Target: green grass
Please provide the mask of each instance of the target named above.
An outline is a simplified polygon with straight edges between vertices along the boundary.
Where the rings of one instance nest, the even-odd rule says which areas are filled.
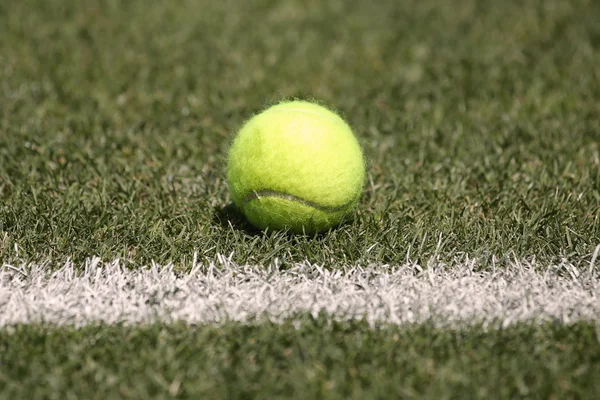
[[[519,257],[588,259],[600,236],[600,72],[600,4],[595,1],[381,1],[375,6],[363,1],[333,2],[306,1],[208,2],[25,0],[0,7],[0,261],[81,258],[95,255],[127,258],[134,263],[188,261],[195,250],[206,259],[231,252],[236,263],[269,263],[277,257],[283,264],[306,259],[324,264],[396,263],[410,257],[419,261],[438,253],[447,258],[462,253],[481,257],[514,253]],[[263,107],[282,98],[314,98],[338,109],[356,130],[369,159],[369,179],[355,221],[317,238],[254,232],[230,209],[224,170],[228,145],[242,122]]]
[[[392,398],[419,399],[544,399],[595,398],[600,390],[600,332],[596,326],[580,322],[570,326],[548,323],[542,325],[526,324],[486,331],[482,326],[448,331],[428,325],[399,327],[383,326],[372,330],[362,322],[328,322],[324,316],[315,319],[305,316],[298,318],[299,329],[291,321],[282,325],[262,324],[247,326],[230,323],[223,326],[154,325],[143,328],[116,326],[89,326],[80,330],[33,326],[17,326],[12,333],[0,332],[0,399],[43,398],[70,399],[143,398],[284,399],[388,399]]]
[[[223,253],[240,265],[307,261],[330,266],[403,263],[407,258],[423,263],[432,256],[451,259],[465,254],[487,260],[512,254],[518,261],[535,256],[541,265],[563,257],[586,266],[600,238],[600,2],[594,0],[489,0],[277,1],[23,0],[0,3],[0,264],[52,259],[55,265],[68,258],[79,261],[93,255],[129,260],[133,266],[153,261],[189,264],[194,252],[210,262]],[[224,323],[222,327],[184,325],[56,327],[24,326],[0,328],[0,398],[183,398],[507,398],[596,398],[600,390],[600,334],[596,323],[521,325],[487,331],[480,326],[449,330],[428,325],[370,328],[362,322],[329,322],[302,316],[281,325]],[[289,98],[315,99],[337,109],[353,126],[368,156],[368,180],[356,218],[338,229],[316,237],[253,231],[230,205],[225,178],[227,147],[242,122],[269,104]]]

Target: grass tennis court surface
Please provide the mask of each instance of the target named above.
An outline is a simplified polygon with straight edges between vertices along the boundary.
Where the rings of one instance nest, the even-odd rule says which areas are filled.
[[[594,398],[600,389],[600,334],[598,318],[600,262],[600,3],[591,0],[505,1],[304,1],[93,1],[25,0],[0,5],[0,398],[380,398]],[[368,159],[368,179],[354,220],[323,235],[309,236],[254,231],[231,206],[225,178],[226,153],[235,132],[245,120],[268,105],[290,98],[315,100],[337,109],[355,130]]]

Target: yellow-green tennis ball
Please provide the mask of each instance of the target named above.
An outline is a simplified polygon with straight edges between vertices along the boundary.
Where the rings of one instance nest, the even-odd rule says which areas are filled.
[[[319,105],[303,101],[282,102],[271,107],[247,121],[235,138],[229,152],[227,178],[233,201],[252,224],[260,229],[288,229],[293,232],[305,232],[309,233],[323,231],[337,225],[355,209],[361,194],[365,177],[365,165],[361,148],[350,127],[339,115]]]

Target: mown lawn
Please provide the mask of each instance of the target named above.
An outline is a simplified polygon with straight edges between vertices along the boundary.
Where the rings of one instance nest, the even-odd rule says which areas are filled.
[[[67,258],[78,262],[95,255],[109,261],[120,258],[133,267],[151,262],[189,265],[195,251],[207,263],[224,254],[238,264],[285,265],[305,261],[328,267],[397,264],[410,260],[426,265],[428,259],[478,258],[478,268],[489,268],[491,258],[536,259],[539,266],[564,258],[586,267],[600,239],[600,4],[594,0],[512,0],[294,1],[116,0],[23,0],[0,3],[0,265],[48,261],[57,266]],[[147,327],[96,325],[81,327],[18,326],[0,328],[0,398],[234,398],[488,398],[596,398],[600,390],[600,334],[596,322],[525,324],[487,329],[478,325],[447,329],[428,324],[372,328],[361,322],[330,322],[325,314],[316,319],[304,315],[280,325],[264,322],[249,326],[226,322],[221,327],[158,323]],[[368,179],[359,209],[350,223],[317,237],[253,231],[230,205],[225,178],[226,155],[231,139],[244,120],[271,103],[291,98],[314,99],[338,110],[352,125],[368,156]]]
[[[299,316],[296,321],[277,325],[266,323],[250,326],[231,323],[222,326],[154,325],[142,328],[119,326],[89,326],[79,330],[34,326],[18,326],[10,333],[0,330],[0,398],[57,398],[64,399],[148,398],[285,399],[399,399],[534,399],[595,398],[600,389],[600,330],[592,324],[578,323],[567,326],[553,323],[521,325],[488,330],[481,326],[452,330],[437,328],[428,324],[403,327],[383,326],[373,329],[361,322],[329,322],[327,317]]]
[[[136,263],[188,260],[194,250],[210,261],[217,254],[234,254],[235,262],[266,263],[277,257],[281,262],[310,261],[328,264],[398,263],[408,257],[422,260],[437,252],[449,257],[464,253],[483,258],[513,253],[518,257],[588,259],[600,236],[600,139],[599,4],[594,1],[383,1],[373,5],[367,1],[329,2],[309,1],[205,2],[25,0],[0,7],[0,258],[5,261],[99,257],[128,259]],[[264,107],[284,98],[315,99],[339,110],[353,126],[369,157],[368,180],[360,208],[353,223],[318,238],[252,232],[229,206],[224,167],[229,143],[242,122]]]

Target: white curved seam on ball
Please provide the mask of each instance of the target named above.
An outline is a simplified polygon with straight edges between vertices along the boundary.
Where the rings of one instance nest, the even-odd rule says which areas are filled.
[[[333,207],[334,206],[326,206],[292,195],[268,189],[262,189],[264,190],[252,191],[243,199],[242,208],[245,208],[248,203],[254,200],[267,197],[273,197],[287,200],[300,203],[301,204],[325,212],[336,212],[343,211],[352,206],[352,204],[356,202],[356,198],[342,205]]]

